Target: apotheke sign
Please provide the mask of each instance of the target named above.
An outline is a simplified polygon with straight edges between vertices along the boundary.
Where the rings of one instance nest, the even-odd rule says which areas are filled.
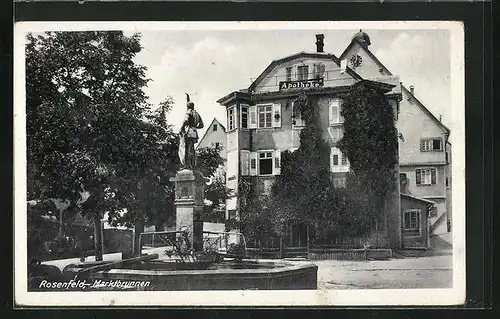
[[[324,85],[324,79],[322,78],[317,78],[319,79],[314,79],[298,81],[280,81],[279,84],[279,90],[298,89],[304,88],[323,87]]]

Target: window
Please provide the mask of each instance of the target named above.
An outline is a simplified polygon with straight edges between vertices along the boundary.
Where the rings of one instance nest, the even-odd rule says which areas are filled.
[[[299,66],[297,70],[298,72],[297,76],[299,81],[303,80],[307,80],[308,78],[309,69],[308,66]]]
[[[404,218],[404,229],[407,231],[420,231],[420,217],[421,211],[417,209],[413,210],[405,211]]]
[[[291,81],[292,79],[292,67],[287,67],[286,70],[286,81]]]
[[[420,144],[420,148],[422,152],[437,151],[443,151],[442,144],[442,139],[440,138],[433,138],[429,139],[421,139]]]
[[[318,63],[313,65],[313,70],[314,78],[318,79],[319,78],[323,77],[325,72],[325,65],[321,63]]]
[[[340,149],[333,147],[331,149],[330,164],[331,172],[348,172],[349,170],[349,164],[347,156],[340,151]]]
[[[248,127],[248,107],[246,106],[241,106],[241,128],[243,129],[247,129]]]
[[[426,168],[424,169],[416,169],[416,184],[419,185],[435,185],[436,183],[437,176],[437,172],[435,168]]]
[[[262,152],[260,153],[259,154],[259,175],[271,175],[273,172],[273,156],[272,152]]]
[[[329,121],[330,125],[337,125],[343,123],[344,121],[343,117],[341,115],[341,100],[337,98],[335,98],[330,100],[329,107]]]
[[[217,124],[213,124],[213,128],[212,126],[213,130],[213,131],[217,131],[218,127],[218,125]]]
[[[229,131],[234,130],[236,127],[235,116],[234,107],[232,107],[228,109],[228,127]]]
[[[215,142],[215,148],[219,148],[220,147],[220,143],[219,142]]]
[[[451,187],[449,185],[449,178],[450,177],[446,176],[445,183],[446,188],[447,188]]]
[[[264,105],[258,107],[258,121],[259,119],[258,127],[261,128],[271,128],[272,126],[272,105]]]

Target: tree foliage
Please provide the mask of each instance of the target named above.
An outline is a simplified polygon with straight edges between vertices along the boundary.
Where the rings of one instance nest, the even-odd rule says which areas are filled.
[[[27,36],[26,54],[27,184],[28,199],[40,201],[57,198],[70,204],[65,213],[78,213],[92,220],[99,221],[106,212],[112,224],[130,226],[138,222],[151,225],[164,223],[175,218],[174,195],[173,184],[168,180],[179,170],[178,148],[179,138],[167,121],[167,115],[175,101],[169,96],[154,109],[148,102],[144,90],[149,80],[146,76],[146,68],[134,62],[134,58],[141,50],[140,35],[125,36],[121,31],[100,32],[51,32]],[[220,162],[220,156],[210,151],[201,152],[200,162],[203,166],[203,173],[210,176]]]

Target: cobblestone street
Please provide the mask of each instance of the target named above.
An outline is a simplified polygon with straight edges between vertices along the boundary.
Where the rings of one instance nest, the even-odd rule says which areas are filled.
[[[335,260],[315,261],[314,263],[319,266],[318,273],[318,289],[376,289],[429,288],[451,288],[453,279],[452,268],[452,255],[441,256],[395,259],[380,261],[339,261]]]

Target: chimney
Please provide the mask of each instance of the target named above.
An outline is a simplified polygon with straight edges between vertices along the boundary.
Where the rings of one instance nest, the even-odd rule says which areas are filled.
[[[414,95],[414,85],[410,85],[409,88],[412,95]]]
[[[322,34],[316,34],[316,44],[317,52],[320,53],[324,52],[323,47],[324,47],[323,38],[324,40],[324,35]]]

